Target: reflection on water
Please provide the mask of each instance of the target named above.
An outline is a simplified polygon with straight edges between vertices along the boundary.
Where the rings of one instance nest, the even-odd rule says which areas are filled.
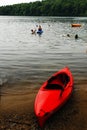
[[[65,66],[69,66],[76,80],[80,80],[87,79],[87,27],[87,18],[71,17],[73,18],[63,17],[26,17],[0,16],[0,28],[1,32],[0,37],[0,83],[6,82],[11,83],[31,82],[32,84],[36,84],[44,81],[52,74]],[[38,25],[41,24],[44,32],[41,36],[37,35],[32,35],[30,30],[33,29],[37,29],[37,25]],[[80,28],[73,28],[71,27],[71,23],[79,23],[83,26]],[[75,40],[75,34],[78,34],[79,38],[78,40]],[[70,34],[70,37],[67,37],[67,34]]]

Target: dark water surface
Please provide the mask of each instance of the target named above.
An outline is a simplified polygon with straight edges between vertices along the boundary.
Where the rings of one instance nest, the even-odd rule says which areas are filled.
[[[30,17],[24,17],[4,16],[0,16],[0,69],[0,82],[1,84],[6,83],[10,84],[11,83],[15,84],[18,83],[18,84],[25,83],[33,84],[33,88],[34,87],[38,86],[38,83],[42,83],[50,76],[55,72],[62,68],[66,66],[68,66],[72,72],[73,75],[76,83],[83,81],[87,83],[87,30],[87,18],[83,17]],[[32,35],[31,33],[31,29],[37,29],[37,25],[41,24],[43,29],[43,34],[40,36],[36,34],[37,35]],[[82,26],[79,28],[72,28],[71,25],[73,23],[80,23]],[[78,34],[79,38],[75,41],[75,35]],[[67,37],[67,34],[70,34],[70,37]]]

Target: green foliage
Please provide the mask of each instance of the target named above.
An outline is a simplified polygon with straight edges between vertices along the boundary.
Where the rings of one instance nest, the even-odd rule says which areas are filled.
[[[17,4],[8,6],[4,6],[0,7],[0,15],[17,15],[32,16],[87,16],[87,0],[41,0],[43,1],[39,1],[27,3]]]

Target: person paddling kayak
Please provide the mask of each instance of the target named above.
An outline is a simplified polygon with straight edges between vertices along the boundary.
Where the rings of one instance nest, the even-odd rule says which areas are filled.
[[[41,25],[39,25],[38,30],[38,31],[42,31],[42,29]]]
[[[41,25],[39,25],[37,33],[40,34],[44,33],[43,32]]]

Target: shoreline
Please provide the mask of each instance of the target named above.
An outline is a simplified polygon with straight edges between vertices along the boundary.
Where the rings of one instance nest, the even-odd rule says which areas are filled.
[[[41,129],[38,125],[37,119],[36,118],[34,114],[34,103],[35,97],[39,89],[40,88],[35,88],[33,89],[25,90],[25,93],[21,95],[22,94],[9,94],[9,93],[6,95],[3,94],[1,98],[0,107],[1,105],[0,114],[0,129],[2,130],[6,129],[7,130],[41,130]],[[81,88],[82,84],[79,84],[79,85],[76,83],[72,94],[70,98],[66,104],[57,112],[47,121],[43,129],[46,130],[54,130],[52,129],[59,130],[68,130],[66,129],[75,130],[82,130],[82,129],[86,130],[87,128],[87,109],[86,111],[87,105],[87,98],[86,100],[87,94],[87,90],[86,88],[87,84],[83,84],[83,88],[82,86]],[[80,89],[77,88],[79,87]]]

